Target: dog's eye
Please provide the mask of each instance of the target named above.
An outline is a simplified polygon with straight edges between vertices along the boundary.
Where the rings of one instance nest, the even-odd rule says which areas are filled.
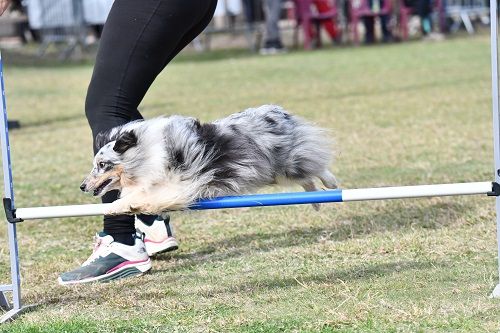
[[[106,164],[103,162],[99,162],[98,164],[99,168],[103,169],[104,168]]]

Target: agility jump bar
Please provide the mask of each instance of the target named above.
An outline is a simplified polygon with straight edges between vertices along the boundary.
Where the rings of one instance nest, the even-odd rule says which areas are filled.
[[[192,210],[201,210],[273,206],[306,204],[378,200],[429,197],[485,194],[492,195],[499,195],[500,187],[497,183],[485,182],[472,182],[470,183],[462,183],[427,185],[389,187],[317,191],[313,192],[301,192],[281,193],[218,197],[211,199],[204,199],[197,202],[188,209]],[[10,222],[18,222],[26,220],[71,217],[94,216],[104,215],[105,207],[110,204],[86,204],[80,205],[53,206],[41,207],[19,208],[12,212]]]

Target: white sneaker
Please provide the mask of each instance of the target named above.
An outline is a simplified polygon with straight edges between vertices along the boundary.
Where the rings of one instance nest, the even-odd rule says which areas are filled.
[[[427,41],[443,41],[445,38],[444,34],[435,32],[432,32],[422,38],[424,39],[422,40]]]
[[[155,220],[151,226],[147,225],[138,218],[136,216],[135,223],[135,227],[144,234],[144,242],[147,253],[150,256],[160,253],[171,251],[178,249],[178,243],[173,234],[169,223],[169,219],[167,216],[166,220]]]
[[[140,237],[135,236],[135,244],[130,246],[121,243],[115,242],[112,236],[101,232],[95,236],[94,250],[91,256],[79,267],[74,270],[61,274],[58,279],[59,284],[65,285],[85,283],[98,281],[101,282],[106,282],[117,279],[133,276],[141,275],[151,268],[151,262],[145,248],[144,243]]]

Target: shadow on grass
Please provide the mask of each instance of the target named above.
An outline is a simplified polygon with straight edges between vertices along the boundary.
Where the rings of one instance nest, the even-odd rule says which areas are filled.
[[[370,280],[374,278],[381,278],[392,274],[395,272],[416,271],[425,270],[432,268],[442,268],[449,267],[448,263],[444,261],[429,260],[428,261],[407,260],[373,264],[368,263],[345,269],[337,269],[333,271],[319,274],[300,274],[300,281],[294,277],[278,277],[270,278],[267,276],[257,279],[250,277],[240,284],[235,284],[228,286],[220,287],[216,285],[210,290],[197,291],[190,293],[192,295],[201,294],[205,297],[213,297],[219,295],[230,293],[257,293],[267,290],[272,290],[294,288],[299,285],[318,284],[341,284],[347,281],[364,280]],[[39,309],[54,304],[85,302],[91,300],[95,300],[95,289],[82,287],[80,288],[75,288],[74,292],[61,295],[60,293],[50,295],[40,303],[37,304],[35,309]],[[154,279],[147,281],[140,279],[129,279],[123,289],[132,290],[140,286],[142,291],[134,294],[136,298],[146,300],[158,298],[158,290],[148,291],[148,285],[159,284]],[[168,297],[187,297],[185,291],[178,293],[173,290],[168,290]],[[169,281],[161,281],[165,284]]]
[[[30,46],[17,49],[10,49],[2,50],[2,57],[5,64],[9,67],[34,67],[49,68],[90,66],[94,64],[97,51],[97,47],[93,47],[89,50],[75,57],[67,59],[61,59],[59,54],[55,52],[46,53],[42,58],[37,53],[36,45],[30,45]],[[191,50],[185,51],[178,55],[173,61],[174,63],[197,62],[209,62],[226,60],[231,59],[238,59],[256,57],[260,56],[256,53],[253,53],[246,49],[222,49],[203,52],[196,52]]]
[[[46,68],[69,68],[93,65],[95,58],[95,52],[86,53],[80,57],[63,60],[59,58],[58,54],[52,53],[48,53],[42,57],[38,56],[36,50],[31,46],[15,49],[8,49],[2,50],[2,58],[5,66],[10,67],[14,67],[25,68],[29,67]]]
[[[274,290],[279,289],[294,288],[298,286],[306,286],[310,284],[319,284],[323,285],[328,284],[340,284],[351,281],[360,280],[371,280],[375,278],[381,278],[392,274],[395,272],[416,271],[448,267],[449,265],[443,261],[433,261],[429,260],[424,262],[420,261],[401,261],[385,263],[372,264],[368,263],[359,265],[355,267],[346,269],[336,269],[330,272],[326,272],[319,274],[300,274],[300,278],[292,277],[276,277],[270,278],[267,276],[261,279],[248,281],[238,284],[219,288],[215,287],[208,291],[203,292],[203,296],[207,297],[230,293],[251,292],[249,293],[259,292],[263,290]]]
[[[74,120],[86,120],[84,112],[83,113],[83,109],[81,114],[75,114],[63,116],[60,116],[56,118],[48,118],[35,121],[21,121],[21,128],[18,130],[28,129],[46,126],[49,125],[61,123],[70,122]]]
[[[436,229],[450,225],[460,216],[464,215],[473,209],[473,205],[456,203],[441,202],[423,206],[419,206],[414,204],[395,211],[394,206],[390,206],[384,210],[375,214],[359,213],[351,217],[349,221],[330,223],[322,227],[292,227],[286,232],[254,233],[243,233],[227,239],[212,242],[192,253],[180,253],[161,255],[154,259],[161,260],[179,259],[183,261],[168,271],[184,270],[208,262],[216,262],[238,257],[251,252],[267,252],[279,248],[284,248],[319,243],[327,241],[342,241],[355,238],[359,238],[374,233],[395,230],[409,230],[417,228],[428,229]]]
[[[54,124],[69,122],[77,120],[87,121],[83,107],[81,113],[64,115],[52,118],[48,118],[31,121],[21,121],[21,130],[27,128],[32,128],[41,127]],[[172,103],[165,101],[167,102],[155,103],[150,103],[143,107],[141,107],[139,111],[147,118],[149,118],[161,115],[166,114],[166,112],[162,113],[161,110],[171,110]],[[84,97],[82,95],[82,100]]]
[[[415,92],[428,90],[446,87],[454,87],[458,85],[466,84],[472,80],[480,81],[485,77],[482,75],[469,75],[462,80],[453,79],[437,80],[431,82],[408,84],[410,85],[400,85],[396,87],[391,87],[391,89],[387,89],[387,87],[370,87],[370,89],[359,89],[353,91],[342,93],[327,91],[323,93],[319,93],[306,95],[300,95],[300,101],[309,101],[314,102],[320,99],[333,99],[338,100],[342,99],[365,98],[373,96],[392,95],[399,93]]]

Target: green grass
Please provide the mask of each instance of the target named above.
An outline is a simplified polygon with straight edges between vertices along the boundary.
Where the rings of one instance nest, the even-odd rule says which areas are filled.
[[[10,324],[0,326],[0,332],[424,332],[495,332],[499,330],[500,302],[487,297],[498,280],[493,199],[484,197],[455,197],[324,205],[318,214],[309,206],[279,207],[174,214],[173,220],[181,246],[177,252],[155,258],[151,274],[118,282],[65,288],[56,284],[57,274],[74,268],[90,254],[92,235],[101,228],[100,218],[77,218],[21,223],[18,229],[25,303],[39,306]],[[195,116],[206,122],[256,104],[277,103],[331,130],[337,140],[337,161],[333,168],[344,188],[491,180],[492,176],[492,151],[489,46],[487,37],[482,36],[435,43],[408,43],[381,47],[329,49],[313,52],[297,52],[275,57],[261,57],[237,53],[181,57],[159,76],[140,107],[146,117],[175,113]],[[85,91],[93,68],[88,64],[54,67],[6,66],[5,76],[10,117],[21,120],[23,129],[11,132],[17,207],[97,202],[79,191],[78,186],[91,165],[91,135],[83,113]],[[0,281],[8,281],[6,234],[3,227],[0,231]]]

